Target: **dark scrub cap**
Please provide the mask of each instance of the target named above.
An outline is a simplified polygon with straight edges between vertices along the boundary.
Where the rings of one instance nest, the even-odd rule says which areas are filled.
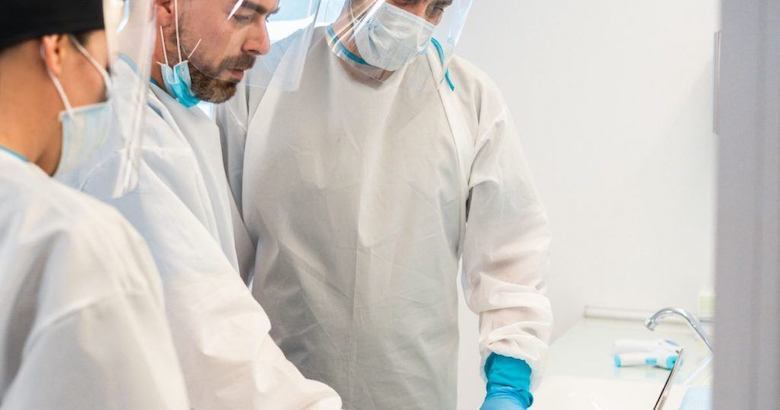
[[[104,28],[104,21],[102,0],[0,0],[0,51],[12,46],[34,38],[52,34],[75,34]]]

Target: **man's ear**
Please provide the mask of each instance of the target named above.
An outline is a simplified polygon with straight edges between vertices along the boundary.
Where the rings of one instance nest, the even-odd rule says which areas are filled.
[[[173,25],[175,20],[175,15],[176,11],[174,5],[174,0],[156,0],[154,1],[157,20],[157,24],[162,27],[166,28]]]
[[[71,50],[68,48],[69,42],[67,35],[57,34],[53,35],[46,35],[41,38],[40,51],[45,67],[55,76],[59,77],[62,73],[63,69],[63,63],[65,56]]]

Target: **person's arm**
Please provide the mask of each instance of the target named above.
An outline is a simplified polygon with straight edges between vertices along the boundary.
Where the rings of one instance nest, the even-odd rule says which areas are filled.
[[[219,244],[167,184],[159,183],[161,173],[153,173],[143,162],[140,169],[141,184],[138,189],[121,198],[102,198],[118,209],[144,237],[150,248],[161,275],[169,323],[193,408],[206,410],[239,409],[297,410],[302,409],[332,410],[341,408],[341,401],[336,392],[323,383],[307,379],[286,359],[269,334],[271,327],[269,319],[231,264]],[[105,191],[88,184],[86,189],[100,192]],[[95,183],[104,178],[96,178],[91,181]]]
[[[552,328],[552,315],[550,303],[545,294],[545,277],[548,267],[548,249],[550,241],[547,217],[531,178],[514,124],[503,104],[497,104],[501,109],[487,122],[480,125],[469,183],[470,190],[469,209],[463,246],[464,292],[468,305],[480,318],[480,348],[489,388],[491,384],[491,357],[500,356],[501,369],[509,369],[520,376],[524,374],[523,366],[527,365],[534,378],[540,375]],[[518,391],[525,390],[530,395],[530,386],[523,386],[519,383],[511,388]],[[513,380],[524,379],[516,376]]]
[[[198,409],[251,409],[288,410],[307,409],[330,410],[341,409],[341,401],[336,392],[323,383],[305,378],[276,345],[270,335],[271,325],[264,311],[225,260],[217,263],[205,263],[197,267],[181,267],[175,272],[168,272],[165,282],[165,295],[175,342],[182,366],[193,406]]]

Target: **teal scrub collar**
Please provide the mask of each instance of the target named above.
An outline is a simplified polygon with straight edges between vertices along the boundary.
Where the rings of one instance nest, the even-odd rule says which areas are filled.
[[[350,51],[340,40],[336,35],[332,25],[327,27],[327,32],[336,49],[337,53],[358,64],[362,65],[371,66],[364,59]],[[444,64],[444,53],[442,45],[433,37],[431,41],[442,64]],[[450,76],[449,69],[445,73],[445,79],[450,89],[453,91],[455,90],[455,85]]]
[[[26,157],[21,154],[2,145],[0,145],[0,151],[2,151],[6,152],[12,156],[24,162],[29,162],[29,161]]]
[[[340,40],[336,35],[332,25],[327,27],[327,32],[337,49],[337,52],[343,55],[352,61],[358,64],[362,65],[371,66],[364,59],[358,56],[349,50]]]

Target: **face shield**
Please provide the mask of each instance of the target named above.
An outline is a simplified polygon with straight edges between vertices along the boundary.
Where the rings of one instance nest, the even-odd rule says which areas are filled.
[[[110,88],[107,92],[111,115],[109,132],[119,136],[121,141],[121,162],[115,186],[112,195],[116,197],[121,196],[133,189],[137,183],[140,149],[142,139],[143,115],[147,99],[147,94],[150,75],[150,68],[155,36],[155,17],[152,0],[104,0],[104,13],[109,56]]]
[[[428,58],[429,54],[435,54],[437,62],[442,68],[432,71],[422,63],[417,65],[418,73],[406,72],[408,76],[419,76],[421,80],[409,82],[418,85],[433,75],[435,82],[450,81],[447,75],[447,66],[459,39],[473,0],[330,0],[322,5],[318,25],[326,26],[328,44],[334,53],[359,74],[376,81],[384,81],[392,77],[394,73],[409,69],[413,62]]]
[[[164,61],[159,61],[167,91],[187,107],[201,101],[221,103],[233,96],[239,83],[249,87],[267,87],[269,77],[264,75],[252,75],[253,72],[274,73],[279,84],[288,89],[297,88],[320,0],[283,0],[281,5],[277,0],[174,0],[174,24],[159,27],[159,35],[164,51]]]

